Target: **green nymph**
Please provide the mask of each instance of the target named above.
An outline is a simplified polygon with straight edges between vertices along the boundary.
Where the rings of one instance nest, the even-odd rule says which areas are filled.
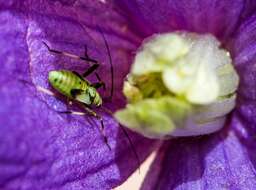
[[[209,34],[201,35],[192,33],[176,32],[177,33],[158,34],[151,37],[145,41],[137,53],[130,72],[124,84],[123,91],[128,103],[124,109],[118,110],[115,114],[116,119],[125,126],[150,138],[167,138],[173,136],[190,136],[206,134],[214,132],[223,127],[226,115],[235,107],[236,94],[239,78],[234,68],[228,51],[220,48],[220,43],[216,38]]]

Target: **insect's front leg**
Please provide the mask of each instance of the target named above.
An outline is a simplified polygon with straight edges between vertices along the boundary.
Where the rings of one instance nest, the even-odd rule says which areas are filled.
[[[87,77],[88,76],[96,70],[99,66],[99,65],[100,64],[96,63],[94,64],[87,69],[82,75],[83,77]]]
[[[82,75],[83,77],[87,77],[88,76],[96,70],[99,66],[99,65],[100,64],[96,63],[94,64],[87,69]],[[84,48],[84,52],[85,58],[89,58],[87,45],[85,45]],[[88,63],[89,65],[89,62]]]
[[[96,76],[99,82],[95,83],[92,84],[92,86],[96,88],[96,89],[102,87],[103,87],[104,90],[106,90],[106,86],[105,84],[101,79],[97,72],[95,72],[95,76]],[[96,70],[99,66],[99,64],[95,64],[93,65],[86,70],[82,75],[83,77],[87,77],[88,76]]]
[[[93,87],[97,89],[101,87],[103,87],[104,90],[106,90],[106,86],[104,82],[103,82],[100,77],[96,72],[95,74],[99,82],[95,83],[92,84]]]
[[[105,84],[97,73],[96,72],[96,76],[99,82],[97,83],[101,84],[102,87],[103,85],[103,89],[106,90],[106,85]]]
[[[96,72],[95,71],[95,76],[96,76],[99,82],[93,84],[92,87],[93,85],[96,89],[102,87],[103,87],[104,90],[106,90],[106,86],[104,82],[101,79],[98,73]],[[93,65],[82,74],[83,77],[87,77],[88,76],[96,70],[99,66],[99,64],[95,64]],[[85,57],[88,58],[89,58],[88,53],[88,49],[86,45],[85,46]]]

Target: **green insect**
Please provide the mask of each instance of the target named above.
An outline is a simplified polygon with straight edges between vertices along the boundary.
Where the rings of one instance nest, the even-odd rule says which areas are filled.
[[[87,53],[87,47],[85,47],[85,57],[79,56],[66,52],[52,49],[44,42],[42,43],[47,47],[48,51],[55,54],[59,54],[73,58],[82,60],[87,61],[88,64],[93,63],[84,73],[80,74],[76,71],[64,70],[54,70],[49,72],[48,76],[49,82],[53,88],[62,94],[67,97],[70,103],[74,101],[80,104],[84,108],[86,112],[77,112],[68,110],[66,111],[62,111],[60,113],[85,115],[87,113],[97,118],[101,123],[101,132],[104,138],[104,140],[107,145],[109,149],[111,149],[104,131],[104,125],[102,117],[94,111],[92,109],[93,106],[98,107],[102,107],[103,102],[102,98],[97,90],[102,87],[106,90],[105,84],[100,78],[97,72],[95,72],[99,65],[98,61],[90,58]],[[93,83],[86,79],[87,77],[93,73],[94,72],[99,82]],[[109,99],[112,99],[113,91],[113,85],[111,85],[111,93]],[[113,68],[111,70],[111,75],[113,75]],[[112,63],[110,67],[112,68]]]
[[[57,71],[50,71],[49,74],[49,81],[52,86],[61,93],[71,99],[78,101],[87,105],[93,105],[97,106],[97,107],[102,105],[102,99],[98,92],[97,93],[97,88],[98,88],[104,84],[101,82],[96,83],[92,84],[87,80],[83,78],[77,73],[73,71],[65,70],[59,70]]]
[[[85,112],[77,112],[68,110],[66,111],[61,111],[60,113],[83,115],[88,113],[100,121],[101,125],[100,131],[104,139],[105,144],[111,149],[104,131],[105,126],[102,117],[91,108],[96,107],[102,108],[106,112],[112,115],[111,111],[103,107],[104,100],[98,91],[99,88],[103,87],[104,90],[106,90],[106,85],[101,79],[99,75],[96,71],[100,65],[98,61],[89,57],[87,53],[87,46],[85,46],[85,52],[84,56],[79,56],[66,52],[52,49],[44,42],[43,42],[46,47],[50,53],[58,54],[61,55],[80,60],[86,61],[90,66],[86,71],[80,74],[75,71],[65,70],[54,70],[49,72],[48,76],[49,82],[53,88],[63,95],[68,98],[69,102],[76,102],[84,108]],[[112,60],[109,47],[107,42],[101,30],[99,29],[104,41],[107,51],[109,59],[111,75],[111,82],[110,95],[105,99],[112,101],[113,94],[114,90],[114,72],[113,67]],[[122,131],[128,140],[132,150],[134,153],[139,166],[140,165],[140,161],[134,146],[126,130],[121,126],[120,127]],[[98,81],[93,83],[85,78],[94,73]],[[49,92],[46,93],[50,94]]]

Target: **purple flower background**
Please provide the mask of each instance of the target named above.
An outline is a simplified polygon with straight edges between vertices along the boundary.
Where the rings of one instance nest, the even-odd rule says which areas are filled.
[[[106,127],[106,133],[109,139],[112,150],[108,150],[102,139],[97,126],[98,122],[90,117],[75,116],[59,114],[55,111],[67,109],[66,102],[55,98],[38,91],[35,87],[40,86],[50,89],[47,79],[48,71],[63,68],[82,72],[87,67],[85,63],[63,57],[51,55],[43,45],[42,41],[46,42],[52,47],[82,55],[85,43],[88,47],[90,56],[98,59],[102,64],[99,72],[108,85],[110,80],[108,57],[102,38],[98,31],[97,26],[101,27],[106,37],[110,47],[115,71],[115,92],[114,101],[107,106],[114,110],[124,105],[124,99],[121,95],[121,91],[123,79],[128,72],[136,51],[143,39],[156,32],[168,32],[176,30],[184,30],[202,33],[210,32],[219,38],[230,52],[241,80],[239,89],[236,109],[230,116],[223,130],[215,134],[202,137],[177,139],[166,142],[161,149],[143,185],[144,190],[163,189],[256,189],[256,63],[256,4],[255,0],[166,0],[158,1],[154,0],[140,1],[130,0],[102,1],[48,0],[2,1],[0,3],[0,56],[1,60],[0,95],[0,189],[109,189],[115,187],[125,181],[130,174],[137,168],[137,163],[126,139],[114,119],[108,115],[103,114]],[[141,160],[145,159],[153,149],[156,142],[142,137],[136,134],[129,132]],[[22,80],[28,81],[32,85],[26,84]]]

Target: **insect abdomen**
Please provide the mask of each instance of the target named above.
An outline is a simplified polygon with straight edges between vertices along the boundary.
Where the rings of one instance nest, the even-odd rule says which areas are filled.
[[[49,74],[49,80],[52,86],[58,91],[64,95],[70,98],[73,98],[71,94],[71,90],[74,89],[80,89],[82,90],[86,88],[86,82],[81,80],[78,76],[76,76],[73,72],[64,70],[60,70],[58,71],[50,71]]]

